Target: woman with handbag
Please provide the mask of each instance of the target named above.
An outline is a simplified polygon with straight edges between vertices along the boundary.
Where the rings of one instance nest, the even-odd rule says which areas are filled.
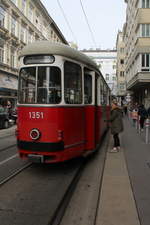
[[[111,110],[110,119],[108,120],[111,124],[111,133],[113,136],[114,141],[114,145],[113,150],[112,148],[110,152],[113,153],[118,152],[120,149],[120,144],[119,133],[123,131],[123,125],[122,114],[122,110],[118,105],[116,100],[113,100],[111,106]]]

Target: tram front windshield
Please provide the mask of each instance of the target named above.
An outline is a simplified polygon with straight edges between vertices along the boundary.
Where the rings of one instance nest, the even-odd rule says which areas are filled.
[[[61,101],[61,72],[59,68],[57,67],[44,67],[40,66],[42,67],[28,67],[20,69],[19,80],[18,103],[22,104],[59,104]]]

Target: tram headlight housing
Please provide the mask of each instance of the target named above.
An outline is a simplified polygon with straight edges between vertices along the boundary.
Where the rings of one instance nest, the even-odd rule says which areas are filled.
[[[35,128],[31,130],[30,133],[30,138],[33,140],[38,140],[40,138],[41,134],[39,130]]]

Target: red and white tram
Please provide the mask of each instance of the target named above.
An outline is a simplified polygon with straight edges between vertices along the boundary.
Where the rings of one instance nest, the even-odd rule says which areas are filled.
[[[17,135],[17,142],[19,153],[21,158],[28,158],[34,161],[48,163],[64,161],[84,154],[91,153],[96,149],[100,142],[107,125],[104,121],[104,119],[108,119],[110,108],[109,103],[110,91],[108,86],[102,76],[95,63],[88,57],[80,52],[73,49],[66,45],[55,43],[51,43],[47,41],[41,41],[30,44],[23,49],[20,56],[19,86],[18,91],[18,110]]]

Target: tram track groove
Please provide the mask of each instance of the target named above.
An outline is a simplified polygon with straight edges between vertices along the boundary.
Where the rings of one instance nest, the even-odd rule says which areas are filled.
[[[2,152],[8,149],[16,146],[17,148],[17,145],[15,144],[8,146],[4,148],[0,149],[0,152]]]
[[[96,157],[96,161],[92,155],[92,163],[88,161],[78,182],[69,203],[61,220],[59,223],[49,224],[47,225],[53,225],[76,224],[80,225],[81,224],[86,224],[95,225],[96,223],[97,213],[99,205],[100,200],[101,190],[102,183],[104,170],[107,151],[109,143],[108,138],[110,137],[108,136],[109,137],[105,139],[103,143],[103,147],[100,151]],[[85,216],[85,211],[83,207],[84,203],[86,206],[87,213]],[[80,209],[80,211],[78,206],[81,204]],[[79,199],[78,196],[82,196]],[[84,202],[82,205],[81,201]],[[93,166],[93,161],[95,166]],[[95,174],[91,176],[92,173]],[[86,187],[88,187],[88,191],[87,189]],[[76,217],[77,215],[78,219]],[[95,187],[93,188],[90,187]]]
[[[0,141],[2,139],[5,139],[9,137],[16,136],[14,134],[10,134],[5,136],[0,137]]]
[[[0,181],[0,187],[16,176],[24,170],[32,165],[32,163],[27,163],[27,164],[20,168],[15,170],[14,171],[12,174],[7,177],[1,180],[3,181]]]
[[[83,163],[81,164],[73,178],[67,189],[62,198],[62,199],[57,207],[57,208],[54,213],[52,217],[48,223],[47,225],[58,225],[60,224],[63,217],[65,213],[65,211],[67,208],[69,202],[73,194],[77,184],[80,178],[86,164],[86,160],[84,159]]]

